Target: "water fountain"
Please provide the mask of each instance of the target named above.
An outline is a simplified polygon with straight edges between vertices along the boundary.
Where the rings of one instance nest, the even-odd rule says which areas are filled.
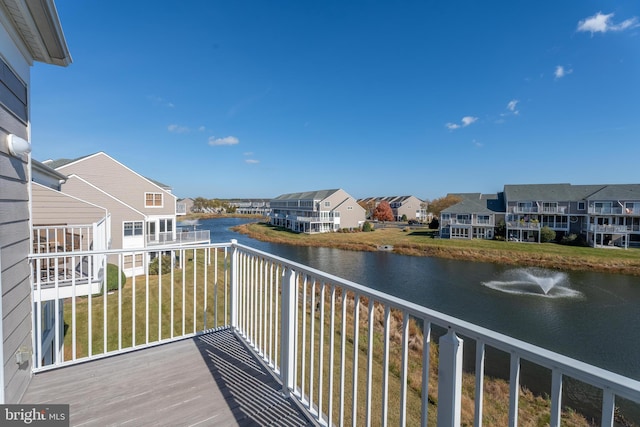
[[[578,297],[583,295],[579,292],[569,288],[568,277],[565,273],[539,268],[520,268],[505,272],[502,277],[503,280],[494,280],[481,283],[485,286],[498,291],[513,294],[537,296],[551,298],[555,298]]]

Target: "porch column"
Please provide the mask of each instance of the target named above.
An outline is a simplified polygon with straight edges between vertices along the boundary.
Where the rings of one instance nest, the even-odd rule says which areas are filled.
[[[461,420],[461,405],[462,371],[463,340],[458,337],[451,328],[446,335],[442,336],[439,340],[438,394],[438,403],[437,426],[460,426]]]

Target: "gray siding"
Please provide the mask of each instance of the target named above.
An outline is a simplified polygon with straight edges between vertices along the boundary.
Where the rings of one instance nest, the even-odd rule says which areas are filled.
[[[20,366],[15,363],[15,354],[20,347],[32,348],[31,333],[30,280],[29,264],[27,257],[30,245],[29,215],[28,168],[27,158],[19,159],[10,156],[3,146],[0,157],[0,281],[2,292],[2,320],[4,392],[5,403],[15,403],[19,401],[31,378],[31,364],[27,363]],[[17,134],[26,138],[26,128],[17,121],[12,115],[0,114],[0,138],[6,138],[6,128],[23,129]]]

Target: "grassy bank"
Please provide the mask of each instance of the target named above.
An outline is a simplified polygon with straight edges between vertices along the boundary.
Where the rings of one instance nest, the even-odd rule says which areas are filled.
[[[640,275],[640,250],[634,249],[578,247],[554,244],[519,243],[478,239],[470,240],[441,239],[433,238],[433,231],[421,228],[403,229],[393,227],[377,229],[373,232],[343,233],[329,233],[309,235],[296,233],[262,223],[251,223],[235,227],[234,230],[261,241],[304,246],[329,247],[350,250],[375,251],[382,245],[392,245],[395,253],[417,256],[432,256],[444,258],[498,263],[510,265],[544,267],[553,269],[591,271]]]

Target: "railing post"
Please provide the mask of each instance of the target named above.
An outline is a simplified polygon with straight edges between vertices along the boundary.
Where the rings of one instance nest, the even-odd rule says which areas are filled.
[[[448,333],[439,339],[439,358],[438,381],[438,403],[437,426],[459,426],[461,421],[461,404],[463,340],[456,336],[455,332],[450,328]]]
[[[296,280],[296,272],[288,267],[285,272],[285,277],[282,284],[281,324],[280,370],[281,378],[283,386],[283,393],[288,397],[291,391],[294,387],[294,372],[295,350],[294,346],[295,334],[295,328],[294,324],[296,320],[295,308],[296,308],[295,292]]]
[[[238,255],[239,251],[237,247],[237,239],[231,239],[231,248],[232,248],[230,260],[230,316],[231,326],[234,330],[238,328],[239,292],[239,287],[238,278],[239,274],[238,267]]]

